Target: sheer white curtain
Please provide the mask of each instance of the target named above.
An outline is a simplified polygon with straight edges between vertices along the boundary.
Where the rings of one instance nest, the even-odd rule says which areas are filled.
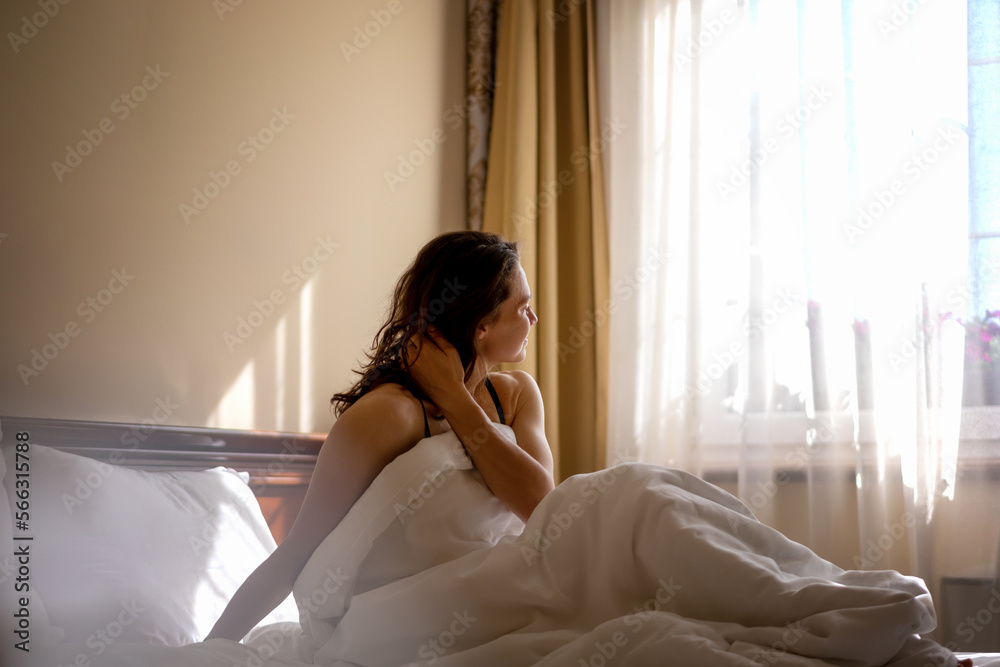
[[[708,0],[634,0],[598,3],[601,113],[624,130],[605,150],[612,281],[608,464],[626,458],[685,468],[726,482],[725,470],[738,473],[731,484],[758,515],[846,568],[892,568],[922,576],[935,588],[942,572],[986,572],[995,560],[996,531],[992,525],[969,539],[993,541],[965,560],[952,552],[960,518],[947,506],[955,497],[962,395],[964,320],[974,309],[966,295],[969,238],[968,35],[967,2]]]

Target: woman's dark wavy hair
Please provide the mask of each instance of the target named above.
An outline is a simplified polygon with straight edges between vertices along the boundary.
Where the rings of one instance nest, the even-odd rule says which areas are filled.
[[[365,353],[369,360],[356,373],[362,377],[348,390],[334,395],[331,400],[337,417],[369,391],[385,383],[399,383],[421,398],[426,397],[410,376],[406,356],[401,352],[416,333],[424,335],[431,324],[457,349],[468,378],[477,357],[473,340],[479,323],[493,321],[499,314],[501,304],[510,296],[513,276],[519,264],[519,245],[495,234],[475,231],[443,233],[426,244],[397,282],[388,318],[374,338],[371,352]],[[428,340],[421,336],[421,345]]]

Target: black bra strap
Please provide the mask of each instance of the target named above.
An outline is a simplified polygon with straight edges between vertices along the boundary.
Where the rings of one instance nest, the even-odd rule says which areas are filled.
[[[501,424],[505,424],[505,419],[503,409],[497,394],[488,376],[485,380],[485,385],[489,392],[495,405]]]
[[[425,407],[423,401],[418,399],[420,403],[423,414],[424,422],[424,437],[427,438],[431,437],[427,415]]]
[[[406,387],[409,392],[417,399],[420,404],[423,413],[424,425],[424,437],[427,438],[431,437],[426,409],[422,400],[420,400],[412,390]]]

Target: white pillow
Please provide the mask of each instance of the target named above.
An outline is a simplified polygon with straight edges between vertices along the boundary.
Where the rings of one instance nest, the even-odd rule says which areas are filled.
[[[113,641],[179,645],[200,641],[207,634],[237,588],[276,545],[244,476],[222,467],[200,472],[145,472],[129,469],[34,444],[30,450],[31,474],[31,532],[35,533],[31,562],[31,577],[44,602],[52,625],[62,630],[66,641],[84,641],[96,657]],[[2,447],[7,470],[5,486],[8,501],[13,501],[12,476],[14,446]],[[298,615],[290,598],[265,621],[294,620]]]

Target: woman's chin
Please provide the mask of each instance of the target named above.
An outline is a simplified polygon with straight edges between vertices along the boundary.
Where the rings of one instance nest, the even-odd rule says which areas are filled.
[[[527,354],[527,341],[525,341],[519,349],[512,352],[500,361],[495,363],[511,363],[511,364],[523,362],[526,358]]]

